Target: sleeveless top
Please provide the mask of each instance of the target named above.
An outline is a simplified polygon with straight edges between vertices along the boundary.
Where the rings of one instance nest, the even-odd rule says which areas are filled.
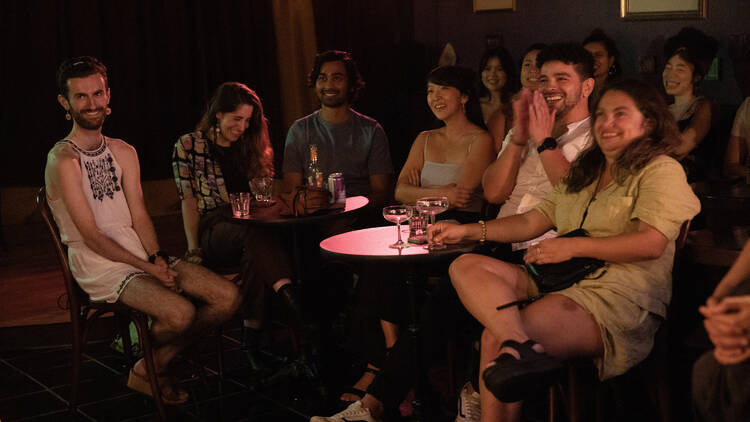
[[[92,151],[84,150],[70,140],[59,141],[70,145],[79,155],[82,189],[99,230],[137,257],[147,261],[147,255],[132,225],[132,217],[122,187],[122,169],[109,148],[104,136],[101,145]],[[83,238],[73,221],[61,198],[49,201],[49,205],[60,232],[61,241],[68,246],[68,253],[71,271],[82,289],[89,294],[93,301],[115,302],[129,280],[135,276],[148,274],[139,269],[124,263],[112,261],[94,252],[85,245]]]
[[[427,160],[427,145],[431,132],[427,132],[424,145],[423,158],[423,167],[421,171],[420,182],[422,187],[428,187],[441,186],[457,182],[462,170],[464,163],[441,163]],[[472,195],[469,205],[458,209],[462,211],[473,212],[478,212],[482,211],[483,199],[481,192],[481,185],[479,185]],[[466,152],[467,157],[470,152],[474,141],[473,139]]]

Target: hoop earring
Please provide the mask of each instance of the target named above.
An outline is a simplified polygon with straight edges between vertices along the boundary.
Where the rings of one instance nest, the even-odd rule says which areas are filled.
[[[65,119],[69,121],[71,120],[71,115],[67,110],[65,114]]]
[[[105,114],[108,115],[110,115],[112,112],[112,110],[108,105],[105,110]]]

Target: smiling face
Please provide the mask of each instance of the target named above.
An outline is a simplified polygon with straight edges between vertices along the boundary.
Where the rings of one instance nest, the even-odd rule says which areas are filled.
[[[611,90],[606,92],[600,100],[594,116],[594,133],[596,141],[607,160],[615,160],[629,144],[647,134],[649,127],[648,121],[642,113],[633,99],[626,93],[616,90]]]
[[[427,102],[434,115],[440,120],[444,121],[452,116],[456,113],[464,113],[463,107],[468,100],[468,96],[460,92],[457,88],[451,86],[439,85],[428,81],[427,86]]]
[[[217,113],[216,116],[221,136],[217,136],[216,143],[221,146],[230,146],[232,142],[236,142],[249,126],[254,109],[253,105],[245,104],[240,104],[233,112]]]
[[[668,59],[663,72],[663,83],[667,94],[675,96],[686,95],[692,94],[694,85],[697,81],[694,71],[694,65],[684,60],[678,55],[674,55]]]
[[[541,85],[540,89],[550,110],[556,110],[556,119],[562,119],[572,121],[577,121],[583,111],[587,116],[587,99],[593,87],[589,87],[591,80],[582,81],[574,66],[560,61],[555,60],[546,62],[541,67],[540,81]]]
[[[488,59],[486,64],[481,73],[482,84],[491,92],[499,92],[507,82],[507,74],[503,69],[500,61],[498,57],[494,56]]]
[[[614,63],[615,57],[610,56],[603,43],[596,41],[585,44],[584,48],[591,53],[594,59],[594,78],[606,78],[610,69]]]
[[[315,90],[319,100],[323,106],[334,108],[348,106],[349,87],[345,64],[341,61],[330,61],[322,64],[320,72],[315,82]]]
[[[522,63],[520,80],[522,87],[531,89],[536,91],[539,87],[539,72],[540,70],[537,66],[536,58],[540,51],[541,50],[530,50],[525,56]]]
[[[58,101],[71,115],[75,123],[83,129],[92,130],[97,130],[101,128],[106,117],[106,109],[109,103],[110,98],[109,91],[102,75],[97,73],[85,77],[68,79],[68,93],[66,98],[58,94]]]

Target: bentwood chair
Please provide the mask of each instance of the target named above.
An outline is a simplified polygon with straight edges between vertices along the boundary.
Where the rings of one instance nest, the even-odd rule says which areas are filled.
[[[603,383],[599,382],[588,360],[578,360],[567,362],[565,366],[567,373],[567,390],[560,385],[554,385],[549,388],[549,411],[548,418],[549,422],[559,421],[557,399],[558,393],[563,399],[567,414],[567,420],[571,422],[578,422],[591,419],[598,421],[603,420],[602,389]],[[633,368],[629,372],[635,371],[639,383],[644,384],[647,391],[656,405],[656,410],[660,422],[671,422],[672,418],[668,368],[669,367],[668,340],[669,320],[664,320],[656,333],[652,350],[645,360]],[[593,384],[593,413],[591,418],[584,418],[582,406],[586,401],[583,396],[584,384]],[[675,259],[686,244],[691,220],[682,223],[678,237],[675,241]]]
[[[72,366],[71,389],[68,405],[71,413],[76,413],[81,367],[82,355],[85,349],[87,335],[92,325],[99,317],[109,314],[114,314],[122,331],[122,337],[125,351],[132,363],[134,361],[129,333],[127,329],[128,321],[132,321],[137,328],[140,348],[143,353],[154,402],[161,420],[166,420],[167,416],[156,375],[146,315],[118,302],[112,303],[90,301],[89,296],[81,289],[71,273],[67,255],[67,247],[61,242],[59,230],[53,218],[47,200],[45,187],[42,186],[36,196],[37,205],[52,239],[62,274],[66,292],[68,309],[70,313],[72,334]]]

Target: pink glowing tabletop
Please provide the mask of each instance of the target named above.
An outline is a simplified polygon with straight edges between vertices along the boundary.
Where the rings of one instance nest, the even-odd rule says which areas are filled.
[[[450,245],[444,250],[430,251],[419,245],[415,245],[402,249],[395,249],[388,247],[397,240],[395,224],[390,226],[378,227],[352,231],[329,237],[320,243],[321,250],[326,254],[340,257],[359,258],[363,260],[392,260],[396,259],[405,260],[428,260],[472,251],[476,245],[475,242]],[[403,224],[402,229],[402,237],[405,242],[408,237],[408,224]]]

